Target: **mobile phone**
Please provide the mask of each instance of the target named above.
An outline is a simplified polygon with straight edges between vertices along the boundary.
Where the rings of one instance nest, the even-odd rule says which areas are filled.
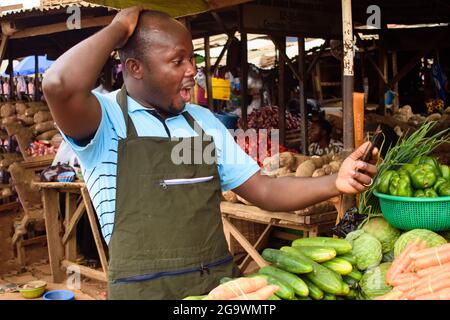
[[[382,137],[383,139],[382,131],[380,125],[378,125],[378,126],[370,140],[370,145],[366,152],[365,153],[362,159],[364,162],[368,162],[372,160],[372,157],[373,149],[378,146],[381,141]]]

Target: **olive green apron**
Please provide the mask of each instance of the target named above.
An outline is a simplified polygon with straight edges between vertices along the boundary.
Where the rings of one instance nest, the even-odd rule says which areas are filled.
[[[194,138],[187,138],[190,154],[191,164],[175,165],[171,158],[173,148],[179,144],[181,140],[161,137],[138,137],[135,127],[128,114],[126,89],[122,88],[116,98],[123,112],[127,129],[127,138],[119,140],[118,150],[116,204],[115,222],[109,246],[109,276],[108,299],[180,299],[190,295],[198,295],[205,294],[218,285],[221,277],[235,277],[240,274],[230,254],[224,234],[220,211],[221,188],[216,162],[207,165],[203,159],[202,164],[195,164],[193,160],[203,158],[203,150],[213,142],[212,137],[207,136],[187,111],[182,114],[191,127],[195,130],[198,136]]]

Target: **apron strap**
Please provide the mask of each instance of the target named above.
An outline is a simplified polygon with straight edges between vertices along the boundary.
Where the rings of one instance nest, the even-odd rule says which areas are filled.
[[[183,111],[182,114],[183,115],[185,119],[191,127],[197,134],[200,137],[202,137],[206,135],[206,134],[201,127],[196,121],[190,114],[188,111]]]
[[[127,137],[130,138],[134,138],[138,137],[137,132],[132,120],[131,119],[128,114],[127,92],[124,84],[116,96],[116,99],[118,103],[121,108],[125,121],[127,130]]]

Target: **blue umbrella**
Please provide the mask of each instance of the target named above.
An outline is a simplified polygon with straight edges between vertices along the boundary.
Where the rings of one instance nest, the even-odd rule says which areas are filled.
[[[33,56],[29,56],[20,61],[19,63],[14,69],[14,75],[18,76],[19,75],[30,75],[35,73],[35,57]],[[51,66],[54,61],[50,60],[49,59],[48,61],[46,56],[38,56],[38,67],[39,73],[43,73]]]

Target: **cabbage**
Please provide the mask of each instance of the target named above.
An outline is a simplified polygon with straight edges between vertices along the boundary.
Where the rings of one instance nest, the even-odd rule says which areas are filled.
[[[365,270],[369,268],[378,266],[380,264],[382,257],[382,246],[379,240],[365,231],[360,229],[349,233],[346,238],[352,245],[352,254],[356,257],[357,267],[360,270]]]
[[[382,217],[375,217],[368,220],[364,224],[362,228],[365,232],[370,234],[379,240],[382,246],[382,250],[383,254],[387,253],[393,249],[396,241],[400,236],[401,232],[397,229],[393,227]]]
[[[392,287],[386,284],[386,274],[392,263],[382,263],[377,267],[367,270],[361,279],[359,283],[363,296],[370,300],[387,293],[391,291]]]
[[[441,236],[436,233],[429,230],[423,229],[413,229],[401,235],[395,243],[394,248],[394,253],[395,257],[399,256],[400,254],[408,244],[418,238],[423,239],[426,243],[428,248],[433,247],[439,246],[444,244],[448,242]]]

